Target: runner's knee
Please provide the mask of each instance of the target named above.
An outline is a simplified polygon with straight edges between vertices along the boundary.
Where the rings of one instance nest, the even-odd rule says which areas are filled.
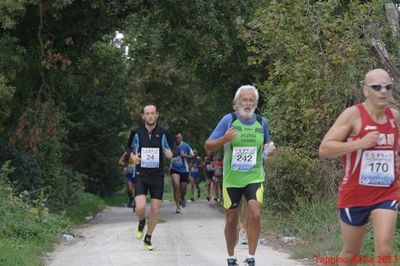
[[[259,221],[260,219],[260,211],[259,209],[257,210],[252,210],[247,213],[248,219],[250,219],[254,221]]]
[[[227,212],[226,217],[226,223],[232,225],[237,224],[238,222],[238,217],[237,213],[233,212],[235,211],[229,211],[231,212]]]

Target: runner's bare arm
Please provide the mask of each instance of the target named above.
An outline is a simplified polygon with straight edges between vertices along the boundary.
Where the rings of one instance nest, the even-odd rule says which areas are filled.
[[[235,138],[236,134],[236,130],[232,127],[228,129],[223,136],[214,140],[207,140],[204,145],[205,150],[210,151],[215,151],[222,147],[224,144],[231,141]]]
[[[164,154],[167,159],[171,160],[173,156],[173,154],[171,150],[172,149],[164,149]]]
[[[183,150],[180,152],[180,156],[182,157],[186,157],[184,158],[190,159],[194,158],[194,154],[193,153],[189,154],[186,154]]]
[[[397,126],[399,129],[400,131],[400,114],[399,110],[392,108],[391,109],[391,110],[396,120]],[[398,156],[397,155],[396,167],[399,172],[400,170],[400,157]],[[399,134],[398,144],[398,148],[400,151],[400,136]],[[400,183],[400,180],[397,181]]]
[[[319,154],[320,158],[331,158],[339,156],[360,149],[365,149],[376,145],[379,135],[378,131],[371,132],[362,138],[356,141],[349,142],[345,142],[346,138],[351,135],[355,135],[359,133],[359,129],[357,129],[357,125],[361,124],[360,119],[360,115],[357,107],[354,106],[347,109],[343,112],[339,116],[335,122],[326,134],[320,145],[319,150]]]
[[[400,131],[400,113],[397,109],[391,108],[391,110],[396,120],[397,126]],[[396,166],[397,170],[400,171],[400,157],[398,156],[397,155]],[[399,134],[398,144],[398,148],[400,151],[400,136]],[[400,183],[400,180],[397,181]]]
[[[126,166],[126,162],[125,158],[127,154],[125,151],[118,161],[118,165],[119,164],[123,166]]]
[[[400,114],[399,110],[395,109],[396,108],[391,108],[391,110],[393,114],[394,118],[395,117],[398,129],[400,130]],[[399,150],[400,148],[400,136],[399,134],[399,141],[398,139],[399,146]]]

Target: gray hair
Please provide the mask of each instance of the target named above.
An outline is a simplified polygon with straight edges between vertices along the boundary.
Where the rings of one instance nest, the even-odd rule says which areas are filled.
[[[253,91],[257,102],[259,98],[259,94],[258,91],[254,86],[250,85],[244,85],[240,87],[239,87],[235,94],[234,101],[235,103],[240,97],[240,93],[245,90],[249,90]]]

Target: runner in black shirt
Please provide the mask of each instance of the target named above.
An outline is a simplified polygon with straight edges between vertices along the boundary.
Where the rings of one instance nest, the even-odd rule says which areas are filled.
[[[135,182],[135,191],[136,213],[139,219],[138,229],[136,232],[136,239],[142,239],[145,225],[146,197],[147,193],[150,192],[151,198],[151,211],[146,234],[144,240],[144,245],[147,250],[152,250],[154,249],[151,243],[151,237],[157,222],[159,214],[159,210],[163,195],[164,185],[164,180],[163,157],[171,159],[173,155],[171,149],[173,145],[173,140],[169,131],[158,125],[157,121],[159,114],[158,110],[155,104],[146,104],[142,111],[142,117],[144,121],[144,125],[133,130],[130,135],[127,146],[127,152],[134,161],[136,165]]]

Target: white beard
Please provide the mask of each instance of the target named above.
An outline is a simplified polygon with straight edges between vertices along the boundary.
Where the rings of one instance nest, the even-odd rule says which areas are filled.
[[[239,116],[249,119],[253,117],[255,110],[255,108],[251,108],[250,112],[246,112],[245,109],[246,108],[240,108],[238,112]]]

